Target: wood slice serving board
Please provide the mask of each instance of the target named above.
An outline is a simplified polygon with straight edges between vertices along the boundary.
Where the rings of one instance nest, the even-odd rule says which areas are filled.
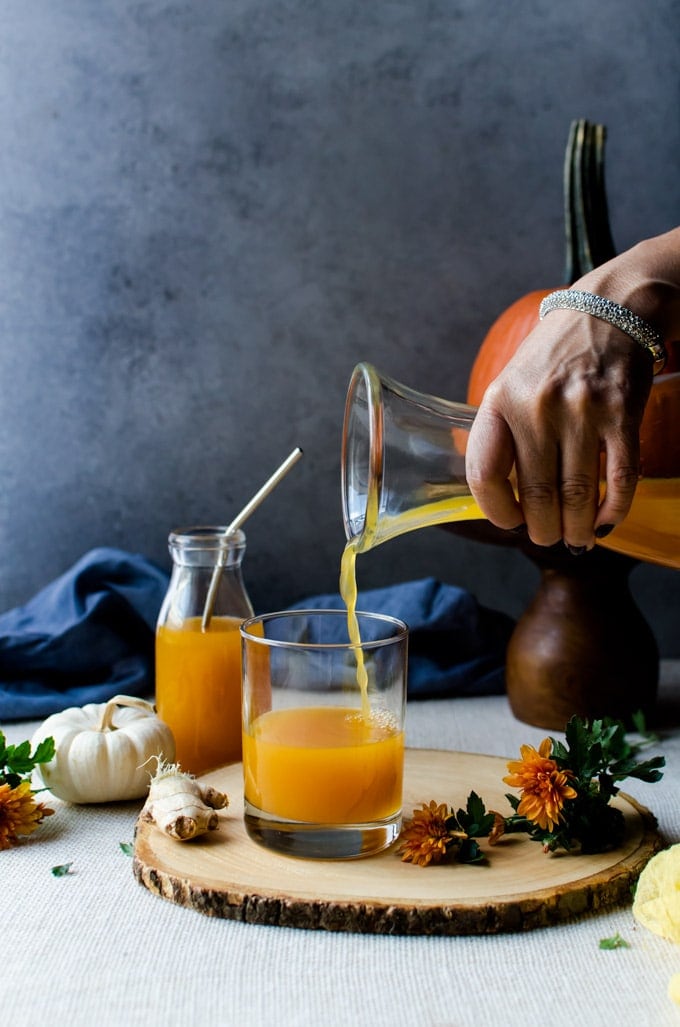
[[[662,846],[652,814],[622,793],[614,800],[625,816],[625,842],[616,850],[596,855],[544,854],[540,845],[519,834],[508,835],[492,848],[482,843],[490,858],[487,865],[448,864],[424,868],[401,862],[395,846],[375,856],[347,861],[302,860],[271,852],[251,840],[243,827],[242,764],[233,764],[200,778],[230,795],[230,807],[221,814],[219,830],[189,842],[173,841],[152,825],[137,822],[133,870],[139,882],[161,897],[211,916],[261,924],[365,933],[465,935],[521,930],[544,926],[630,898],[630,887],[652,855]],[[433,750],[409,749],[405,756],[404,815],[432,798],[459,808],[473,789],[482,796],[488,807],[510,812],[503,782],[507,761],[500,757]]]

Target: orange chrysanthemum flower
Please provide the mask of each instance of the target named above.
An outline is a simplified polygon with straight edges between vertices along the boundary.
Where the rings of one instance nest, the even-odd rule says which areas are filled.
[[[522,797],[516,812],[546,830],[551,830],[559,823],[565,800],[577,798],[577,791],[568,783],[574,776],[570,770],[560,770],[554,760],[549,758],[551,750],[551,741],[547,737],[540,745],[538,751],[533,747],[528,745],[521,746],[521,760],[507,762],[510,775],[503,778],[504,782],[522,790]]]
[[[463,832],[449,830],[446,823],[450,812],[445,804],[438,804],[432,799],[429,804],[422,803],[420,809],[414,810],[413,817],[405,823],[401,833],[402,844],[399,850],[403,862],[409,862],[422,866],[439,863],[446,857],[448,848],[452,841],[467,837]]]
[[[13,789],[6,783],[0,785],[0,851],[7,849],[18,842],[18,836],[31,834],[39,825],[45,817],[52,814],[53,810],[47,808],[41,803],[36,803],[29,781],[23,781]]]

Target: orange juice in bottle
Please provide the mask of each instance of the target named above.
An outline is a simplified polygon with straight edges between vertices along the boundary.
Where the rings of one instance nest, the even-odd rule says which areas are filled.
[[[156,703],[159,715],[170,727],[175,737],[177,760],[185,771],[195,774],[241,759],[241,655],[240,624],[254,613],[243,582],[241,566],[245,548],[245,536],[241,530],[226,536],[224,527],[206,527],[175,531],[168,537],[173,566],[169,588],[159,615],[156,634]],[[219,582],[211,615],[207,620],[204,616],[207,597],[217,565]]]

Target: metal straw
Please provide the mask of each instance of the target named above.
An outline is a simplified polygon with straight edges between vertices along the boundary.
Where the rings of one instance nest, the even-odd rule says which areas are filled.
[[[222,537],[225,539],[238,529],[301,457],[304,451],[297,446],[251,499],[226,529]],[[225,553],[221,551],[219,559],[214,568],[207,596],[202,619],[202,631],[206,631],[209,626],[224,564]]]

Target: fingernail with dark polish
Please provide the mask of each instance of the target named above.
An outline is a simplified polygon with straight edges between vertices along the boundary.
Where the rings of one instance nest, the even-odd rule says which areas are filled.
[[[594,533],[596,537],[600,539],[605,537],[609,535],[614,528],[614,524],[602,524],[596,529]]]
[[[513,534],[516,535],[523,535],[527,534],[527,526],[524,522],[508,530]]]
[[[566,547],[571,554],[575,556],[581,555],[587,551],[587,545],[575,546],[565,543]]]

